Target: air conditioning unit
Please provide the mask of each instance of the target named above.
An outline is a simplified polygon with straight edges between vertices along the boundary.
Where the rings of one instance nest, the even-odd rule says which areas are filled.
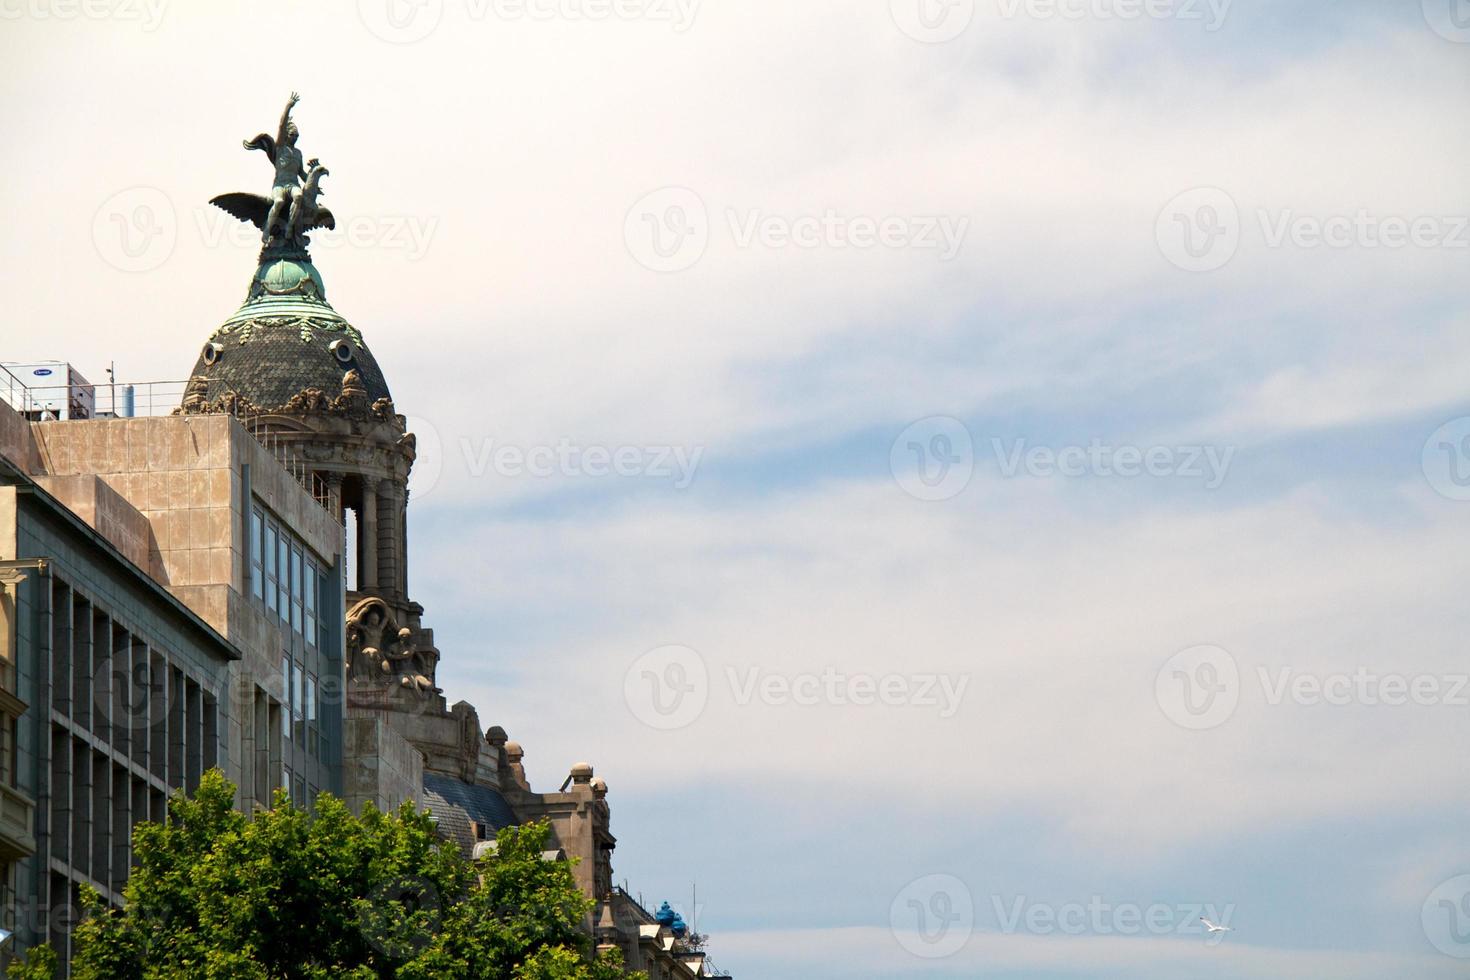
[[[0,376],[0,395],[16,410],[33,420],[67,420],[93,418],[95,413],[95,388],[73,367],[64,361],[43,361],[39,362],[0,362],[0,366],[10,377]]]

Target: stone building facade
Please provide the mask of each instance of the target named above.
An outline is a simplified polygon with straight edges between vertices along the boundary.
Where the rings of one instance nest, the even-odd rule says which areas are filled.
[[[8,867],[12,909],[23,899],[44,912],[19,930],[21,945],[50,938],[65,950],[67,899],[84,882],[117,899],[131,859],[127,836],[136,821],[160,818],[169,791],[192,788],[203,769],[218,764],[238,786],[242,809],[268,804],[279,787],[305,807],[322,791],[386,810],[408,799],[432,811],[443,834],[470,854],[503,826],[548,820],[559,856],[575,860],[575,880],[596,905],[585,926],[601,948],[620,947],[628,965],[661,979],[713,975],[702,957],[613,883],[609,789],[585,762],[573,766],[557,791],[536,791],[527,779],[521,747],[464,701],[450,702],[436,677],[442,654],[409,587],[408,551],[409,481],[416,445],[364,336],[333,308],[303,240],[265,245],[241,307],[207,337],[175,414],[159,418],[32,421],[0,405],[0,731],[0,871]],[[103,638],[122,673],[114,691],[99,660]]]

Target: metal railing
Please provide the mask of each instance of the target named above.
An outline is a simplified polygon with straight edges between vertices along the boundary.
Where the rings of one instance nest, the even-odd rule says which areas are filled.
[[[78,385],[62,384],[37,386],[24,384],[5,368],[0,367],[0,397],[13,409],[33,421],[68,419],[161,416],[170,414],[182,403],[187,381],[159,381]]]
[[[182,405],[188,382],[181,380],[154,381],[138,383],[111,383],[100,385],[27,385],[0,365],[0,398],[30,421],[71,420],[93,418],[161,417],[173,414]],[[264,416],[234,412],[235,416],[258,443],[277,460],[320,505],[331,511],[329,485],[294,450],[294,442]]]

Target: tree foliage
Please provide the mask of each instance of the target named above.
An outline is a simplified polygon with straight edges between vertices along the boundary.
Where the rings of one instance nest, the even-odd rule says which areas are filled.
[[[79,980],[423,980],[447,977],[494,980],[611,980],[625,977],[616,953],[595,956],[585,926],[592,904],[580,894],[568,863],[542,860],[551,833],[545,823],[502,829],[493,855],[476,863],[465,859],[454,844],[439,839],[429,816],[406,804],[391,814],[368,807],[356,818],[341,801],[323,794],[312,812],[297,810],[279,793],[272,808],[249,819],[233,809],[234,787],[217,770],[206,775],[194,797],[174,796],[165,824],[139,824],[133,837],[136,865],[126,885],[124,909],[108,908],[94,892],[86,896],[87,915],[74,932],[73,976]],[[12,980],[47,980],[55,974],[55,954],[42,946],[8,971]]]

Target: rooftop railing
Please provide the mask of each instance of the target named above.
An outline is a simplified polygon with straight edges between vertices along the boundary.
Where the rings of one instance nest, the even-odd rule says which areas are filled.
[[[175,380],[89,385],[27,385],[0,365],[0,398],[31,421],[51,421],[102,418],[158,417],[171,415],[182,404],[188,381]],[[325,482],[294,451],[292,442],[260,415],[236,413],[236,417],[251,435],[324,507],[330,508],[329,490]]]

